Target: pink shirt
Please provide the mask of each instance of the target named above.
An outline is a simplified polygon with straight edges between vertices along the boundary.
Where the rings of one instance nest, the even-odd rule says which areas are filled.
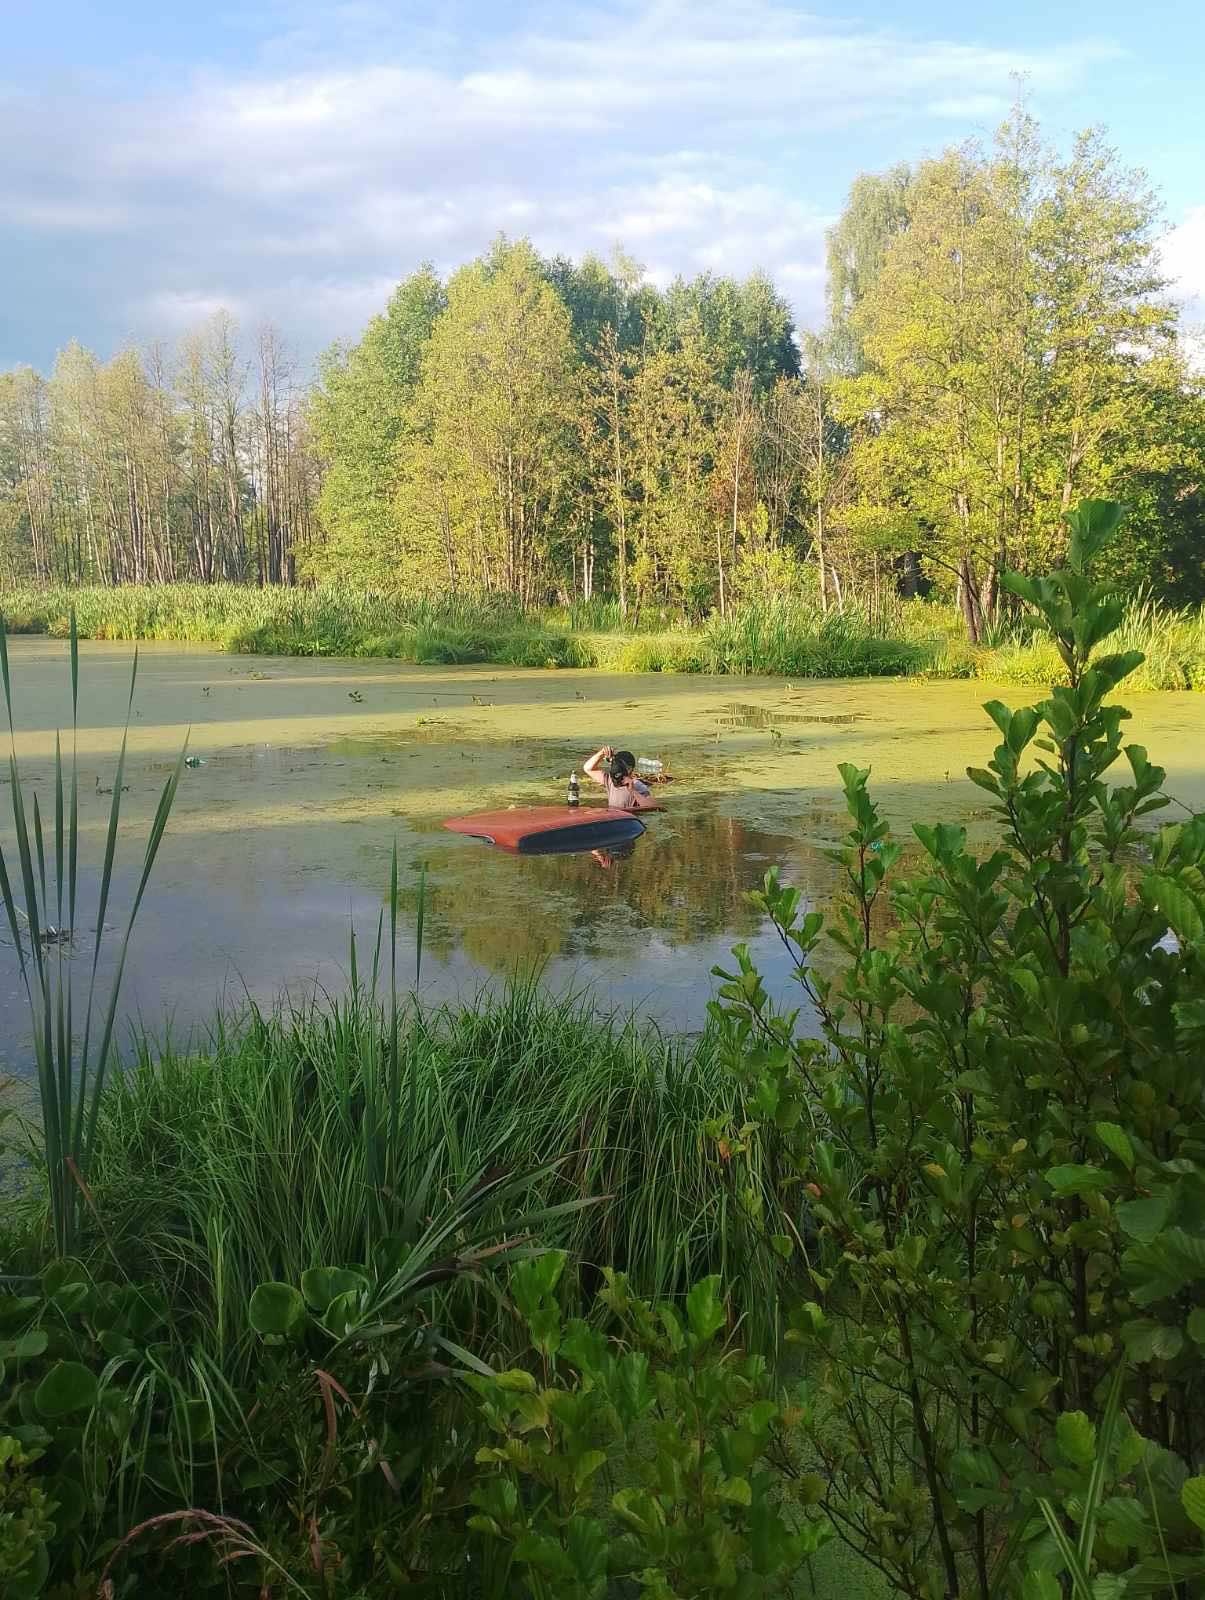
[[[635,796],[647,797],[651,792],[647,785],[636,778],[631,786],[621,783],[615,783],[606,775],[606,790],[609,807],[624,810],[636,809]]]

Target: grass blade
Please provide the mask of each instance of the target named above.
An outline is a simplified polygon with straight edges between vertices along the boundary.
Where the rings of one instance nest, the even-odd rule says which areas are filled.
[[[188,745],[187,737],[173,771],[163,788],[146,848],[142,870],[130,911],[112,983],[103,1032],[90,1087],[90,1106],[87,1135],[82,1147],[84,1171],[93,1146],[97,1119],[124,971],[133,929],[159,848],[168,822],[183,769]]]

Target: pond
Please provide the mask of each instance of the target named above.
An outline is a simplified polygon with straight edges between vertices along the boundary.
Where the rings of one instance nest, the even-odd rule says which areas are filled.
[[[984,795],[964,777],[966,764],[986,764],[996,738],[980,705],[995,694],[1015,705],[1035,694],[977,683],[866,680],[829,682],[407,667],[391,663],[232,657],[197,648],[143,646],[129,744],[117,889],[108,921],[121,927],[157,797],[185,737],[204,764],[186,771],[131,949],[124,993],[126,1016],[180,1035],[224,1005],[345,987],[353,925],[366,964],[387,895],[392,844],[397,841],[403,906],[398,982],[413,985],[418,874],[426,864],[428,889],[420,990],[431,999],[466,997],[505,973],[539,970],[557,988],[590,988],[603,1007],[636,1008],[670,1028],[700,1027],[715,965],[735,940],[748,940],[776,984],[788,982],[782,952],[745,901],[771,863],[821,907],[832,894],[834,869],[824,854],[845,828],[835,767],[845,760],[872,767],[874,789],[901,835],[919,819],[961,820],[983,841],[992,833]],[[661,759],[676,779],[632,854],[605,866],[591,856],[513,856],[441,829],[444,817],[480,809],[563,802],[568,772],[604,741]],[[79,734],[83,866],[94,874],[103,849],[112,777],[129,684],[130,646],[82,644]],[[49,817],[55,729],[70,721],[66,645],[42,638],[11,641],[18,758]],[[1132,695],[1133,732],[1169,770],[1169,790],[1190,808],[1205,808],[1205,696]],[[23,1067],[27,1023],[14,952],[0,944],[0,1066]],[[0,775],[0,840],[12,842],[6,771]],[[86,963],[88,936],[71,959]]]

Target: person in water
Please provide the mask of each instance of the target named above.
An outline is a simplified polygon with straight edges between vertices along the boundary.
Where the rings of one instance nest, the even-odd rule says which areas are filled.
[[[631,842],[606,848],[596,849],[590,852],[592,859],[601,867],[605,869],[611,869],[621,860],[631,857],[635,853],[636,843]]]
[[[628,751],[615,751],[609,746],[603,746],[584,763],[583,770],[588,778],[605,789],[609,806],[616,809],[635,810],[650,808],[655,805],[649,787],[637,777],[635,757]],[[609,764],[604,771],[601,765],[604,761]]]

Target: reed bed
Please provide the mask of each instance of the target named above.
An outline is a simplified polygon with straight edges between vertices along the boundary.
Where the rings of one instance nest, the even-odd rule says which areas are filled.
[[[1050,641],[1006,617],[991,626],[982,644],[970,645],[955,608],[939,602],[889,599],[874,610],[851,607],[821,615],[814,601],[789,598],[748,604],[727,615],[697,622],[649,611],[623,624],[616,603],[603,599],[525,612],[504,598],[483,596],[414,597],[335,586],[295,589],[188,584],[109,588],[11,589],[3,600],[9,631],[67,636],[72,607],[82,638],[210,643],[231,652],[310,656],[388,658],[415,665],[493,664],[518,668],[594,668],[617,672],[660,672],[831,678],[916,675],[933,678],[974,678],[1039,687],[1058,679],[1062,670]],[[1138,596],[1128,605],[1117,648],[1142,650],[1147,659],[1132,682],[1138,689],[1205,689],[1205,611],[1168,612],[1149,597]]]
[[[583,1305],[591,1299],[605,1264],[629,1272],[641,1294],[678,1296],[707,1271],[721,1272],[742,1313],[773,1343],[775,1267],[744,1222],[749,1202],[773,1205],[769,1174],[743,1167],[738,1193],[706,1127],[744,1114],[732,1075],[716,1058],[706,1038],[669,1040],[650,1028],[598,1015],[582,1000],[553,997],[534,984],[516,984],[471,1006],[425,1010],[410,1001],[399,1012],[396,1070],[391,1070],[392,1014],[363,991],[298,1010],[255,1011],[218,1027],[199,1052],[145,1044],[127,1070],[111,1079],[103,1098],[91,1175],[97,1216],[105,1220],[90,1245],[133,1278],[159,1285],[194,1337],[228,1368],[240,1358],[226,1343],[244,1325],[247,1299],[261,1280],[295,1281],[314,1264],[367,1261],[391,1225],[389,1198],[373,1165],[375,1132],[392,1125],[396,1133],[387,1188],[445,1199],[491,1166],[537,1175],[524,1197],[527,1210],[589,1198],[544,1229],[545,1240],[571,1250]],[[496,1322],[497,1313],[460,1291],[453,1314],[467,1343],[479,1318]]]

